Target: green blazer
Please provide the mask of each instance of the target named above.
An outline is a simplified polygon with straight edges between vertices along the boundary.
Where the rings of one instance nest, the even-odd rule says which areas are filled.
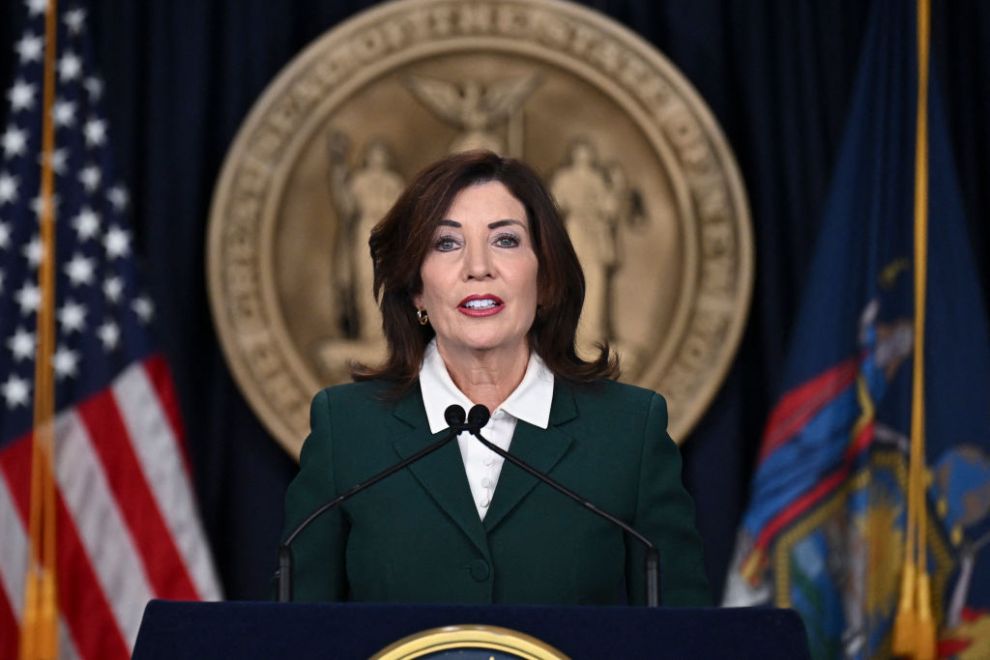
[[[295,600],[486,603],[598,604],[644,603],[643,553],[638,542],[506,461],[484,522],[478,517],[456,440],[433,454],[392,476],[319,519],[293,542]],[[681,484],[679,450],[666,434],[666,402],[653,391],[609,381],[581,387],[555,380],[549,426],[546,430],[518,421],[509,451],[647,535],[660,550],[664,606],[709,606],[710,596],[703,569],[701,542],[694,526],[693,503]],[[443,436],[431,434],[418,386],[398,402],[381,401],[382,382],[362,382],[327,388],[315,396],[311,410],[311,432],[302,449],[300,472],[286,492],[286,533],[323,502]]]

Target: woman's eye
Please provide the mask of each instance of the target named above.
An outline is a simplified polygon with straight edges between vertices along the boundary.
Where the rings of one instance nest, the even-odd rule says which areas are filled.
[[[450,251],[455,249],[458,247],[458,243],[454,237],[448,236],[441,236],[436,241],[434,245],[435,249],[442,252]]]
[[[518,237],[512,234],[503,234],[496,237],[495,242],[496,247],[510,248],[519,246],[520,242]]]

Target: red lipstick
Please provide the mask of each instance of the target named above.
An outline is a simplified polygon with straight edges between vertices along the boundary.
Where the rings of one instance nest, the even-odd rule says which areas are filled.
[[[476,294],[465,297],[458,305],[458,311],[468,316],[475,317],[485,317],[497,314],[504,309],[504,303],[501,298],[492,294],[484,294],[478,295]]]

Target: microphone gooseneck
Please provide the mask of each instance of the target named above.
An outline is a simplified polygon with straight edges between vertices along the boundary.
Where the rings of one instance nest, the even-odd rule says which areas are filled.
[[[648,607],[658,607],[661,601],[660,582],[659,551],[651,541],[631,526],[615,516],[603,510],[514,455],[492,443],[481,435],[481,429],[489,420],[490,412],[483,404],[474,405],[468,414],[466,429],[480,441],[487,448],[524,471],[582,506],[593,513],[619,527],[642,544],[646,548],[645,561],[646,595]]]
[[[465,421],[466,415],[463,407],[453,404],[446,409],[444,415],[449,427],[446,434],[439,440],[427,446],[401,461],[365,480],[356,484],[346,491],[317,508],[298,524],[278,547],[278,568],[275,574],[277,602],[290,602],[292,598],[292,561],[291,544],[312,522],[328,511],[339,506],[352,497],[376,484],[380,481],[416,462],[444,446],[464,430],[468,430]]]

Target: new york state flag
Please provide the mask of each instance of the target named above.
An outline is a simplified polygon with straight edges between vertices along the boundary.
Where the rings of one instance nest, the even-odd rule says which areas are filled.
[[[914,2],[876,2],[820,234],[792,338],[782,393],[768,421],[726,591],[725,605],[773,604],[797,609],[805,622],[813,657],[890,657],[908,541],[908,496],[915,330],[915,226],[913,217],[918,80]],[[990,658],[990,335],[971,253],[937,81],[932,79],[928,93],[928,215],[926,301],[924,308],[924,470],[919,481],[924,521],[924,566],[931,579],[932,615],[936,625],[935,651],[939,657]]]

